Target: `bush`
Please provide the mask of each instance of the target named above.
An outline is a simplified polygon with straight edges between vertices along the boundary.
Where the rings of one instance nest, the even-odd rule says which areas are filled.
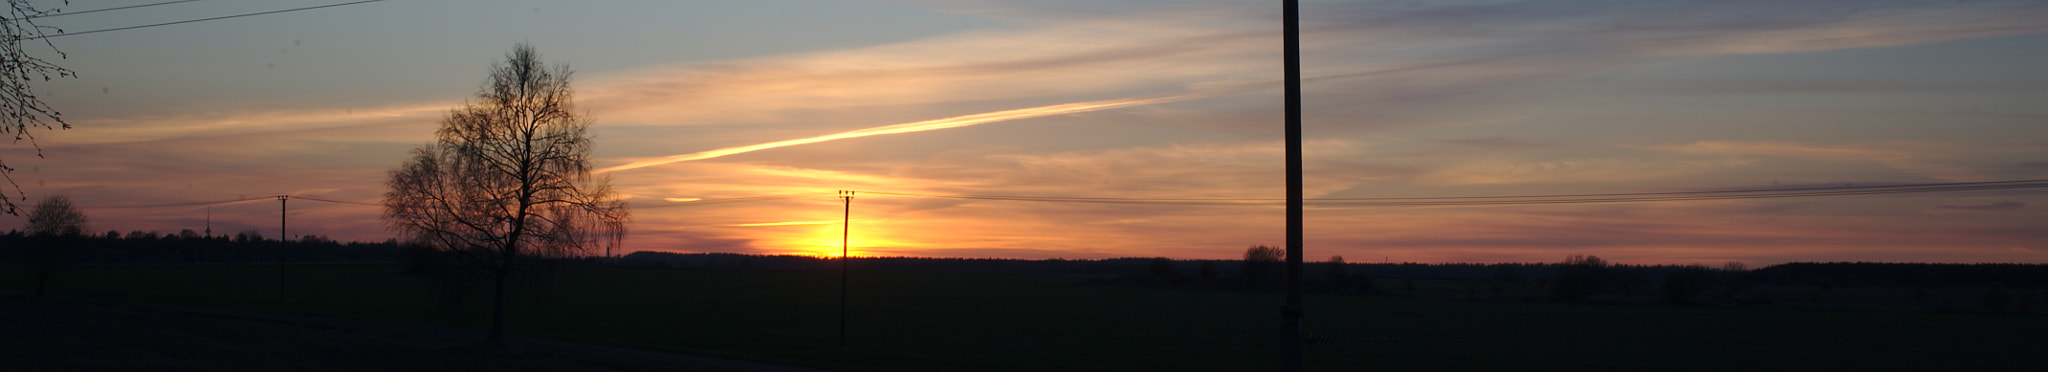
[[[1252,287],[1263,287],[1276,283],[1281,270],[1281,263],[1285,256],[1285,252],[1280,249],[1261,245],[1255,245],[1246,250],[1240,271],[1240,276],[1246,285]]]
[[[1551,294],[1554,299],[1569,301],[1577,300],[1600,291],[1605,287],[1609,268],[1609,263],[1595,256],[1585,255],[1571,255],[1557,267],[1558,273],[1555,280],[1551,283]]]
[[[1710,272],[1705,266],[1695,265],[1689,265],[1667,273],[1660,288],[1660,294],[1666,302],[1676,304],[1689,304],[1694,303],[1696,298],[1705,291],[1711,278]]]

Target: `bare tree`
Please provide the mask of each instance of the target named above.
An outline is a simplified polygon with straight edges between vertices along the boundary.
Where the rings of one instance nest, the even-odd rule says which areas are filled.
[[[1256,245],[1246,249],[1240,269],[1240,277],[1246,285],[1256,287],[1268,286],[1276,282],[1282,268],[1281,263],[1285,256],[1285,251],[1277,248],[1260,245]]]
[[[1576,300],[1598,292],[1606,287],[1608,272],[1610,268],[1610,263],[1595,256],[1574,254],[1569,256],[1561,263],[1557,264],[1557,276],[1551,288],[1553,298],[1563,300]]]
[[[413,150],[413,157],[390,173],[382,220],[414,244],[447,253],[441,256],[458,258],[457,266],[484,272],[492,289],[492,319],[487,338],[494,343],[501,338],[508,278],[531,273],[532,264],[541,259],[580,257],[600,247],[616,246],[623,238],[629,210],[610,190],[608,179],[592,179],[589,170],[590,139],[586,132],[592,121],[573,111],[570,71],[565,65],[546,67],[531,45],[517,44],[501,64],[494,64],[490,76],[473,101],[451,111],[442,121],[435,143]]]
[[[33,250],[31,265],[36,276],[36,296],[41,299],[45,294],[48,282],[52,274],[67,259],[66,254],[70,247],[82,240],[88,219],[71,201],[66,195],[54,195],[46,198],[34,206],[28,217],[27,233],[41,241]]]
[[[75,72],[28,54],[23,42],[39,42],[55,50],[55,46],[47,40],[46,31],[63,32],[54,28],[36,24],[33,19],[56,14],[58,9],[39,9],[27,0],[8,0],[8,11],[0,17],[0,134],[12,134],[16,143],[26,140],[36,150],[37,156],[41,158],[41,149],[36,143],[32,129],[68,129],[72,127],[62,119],[61,113],[42,101],[33,91],[31,83],[38,79],[46,81],[54,77],[77,77]],[[13,168],[0,158],[0,178],[7,180],[6,188],[0,188],[0,211],[10,215],[18,214],[15,199],[26,201],[27,197],[12,176]],[[61,51],[57,51],[61,59],[64,55]]]

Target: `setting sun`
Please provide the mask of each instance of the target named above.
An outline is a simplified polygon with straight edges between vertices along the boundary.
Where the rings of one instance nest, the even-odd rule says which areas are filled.
[[[757,244],[770,254],[784,254],[826,258],[837,258],[842,254],[842,222],[834,220],[819,221],[794,221],[734,224],[725,226],[747,228],[745,235],[757,239]],[[886,221],[854,219],[854,226],[844,241],[847,255],[858,257],[876,256],[878,252],[898,251],[916,244],[893,238],[894,234],[887,229]]]

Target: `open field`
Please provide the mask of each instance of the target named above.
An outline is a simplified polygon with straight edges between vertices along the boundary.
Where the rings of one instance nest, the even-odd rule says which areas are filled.
[[[889,271],[854,271],[849,348],[838,348],[838,272],[761,270],[677,270],[588,267],[563,272],[548,289],[518,293],[508,318],[510,333],[797,365],[854,370],[1267,370],[1277,364],[1278,293],[1082,285],[1088,277],[1072,275]],[[1308,357],[1312,367],[1322,370],[1512,370],[1516,369],[1631,370],[2031,370],[2047,363],[2048,317],[2004,314],[1871,312],[1618,305],[1431,301],[1389,297],[1310,295],[1308,325],[1321,336],[1399,338],[1396,342],[1317,345]],[[240,308],[476,329],[486,320],[478,296],[462,303],[443,300],[432,287],[387,265],[295,265],[286,271],[286,301],[279,305],[276,265],[88,266],[67,268],[52,281],[51,295],[61,297]],[[29,281],[19,266],[0,269],[0,289],[26,292]]]

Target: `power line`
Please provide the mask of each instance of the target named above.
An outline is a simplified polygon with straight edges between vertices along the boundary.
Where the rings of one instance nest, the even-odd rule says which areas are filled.
[[[240,203],[252,201],[272,199],[267,196],[258,198],[244,198],[220,200],[159,204],[131,205],[101,206],[83,206],[80,208],[89,209],[140,209],[182,207],[211,206]]]
[[[1317,206],[1469,206],[1496,205],[1573,204],[1749,199],[1945,192],[2048,188],[2048,179],[2029,180],[1866,186],[1845,185],[1840,187],[1781,189],[1582,194],[1423,197],[1349,198],[1306,199],[1305,204]],[[1217,198],[1212,199],[1068,197],[998,195],[948,195],[862,191],[873,194],[931,198],[1069,203],[1167,205],[1243,206],[1270,206],[1283,204],[1283,199]]]
[[[2048,182],[2048,178],[2027,180],[1967,182],[1924,184],[1900,184],[1855,186],[1851,183],[1840,186],[1751,189],[1626,193],[1561,194],[1545,195],[1466,196],[1434,197],[1388,197],[1366,198],[1324,198],[1315,200],[1334,201],[1361,201],[1424,200],[1491,199],[1529,199],[1591,197],[1622,197],[1735,194],[1837,190],[1879,190],[1936,187],[2027,184]]]
[[[240,14],[188,20],[152,24],[102,29],[68,33],[62,33],[54,35],[43,35],[22,38],[19,40],[31,40],[97,33],[128,30],[200,22],[245,17],[301,11],[343,6],[382,1],[383,0],[365,0],[352,2],[315,6]]]
[[[81,11],[53,13],[24,17],[23,19],[47,18],[110,11],[139,8],[173,4],[200,1],[198,0],[178,0],[176,1],[170,1],[155,3],[136,5],[97,9]]]
[[[1861,189],[1851,187],[1783,192],[1754,192],[1734,194],[1669,196],[1609,197],[1551,199],[1439,201],[1334,201],[1315,203],[1320,206],[1469,206],[1494,205],[1577,204],[1642,202],[1756,199],[1831,196],[1872,195],[1918,193],[2048,188],[2048,183],[2029,183],[2025,184],[1965,185],[1913,187],[1896,187]]]
[[[1816,187],[1766,189],[1619,193],[1544,194],[1521,195],[1352,198],[1327,198],[1305,199],[1307,205],[1325,207],[1466,206],[1576,204],[1788,198],[2031,189],[2048,188],[2048,179],[1860,186]],[[1103,204],[1222,206],[1280,206],[1284,199],[1240,198],[1143,198],[936,194],[858,191],[862,193],[908,197],[1004,201]],[[665,203],[634,203],[634,209],[658,209],[720,205],[804,198],[835,194],[830,192],[807,192],[693,200]],[[270,199],[274,197],[244,198],[174,203],[82,207],[89,209],[135,209],[212,206]],[[381,203],[338,200],[291,194],[295,198],[319,202],[363,206],[382,207]]]
[[[383,204],[377,204],[377,202],[350,202],[350,200],[330,200],[330,198],[313,198],[313,196],[298,196],[295,194],[294,198],[303,198],[303,200],[315,200],[315,202],[334,202],[334,204],[360,204],[360,206],[383,206]]]
[[[680,207],[689,207],[740,203],[791,199],[829,195],[834,193],[820,192],[777,194],[726,198],[708,199],[703,199],[655,204],[634,204],[634,209],[660,209]]]

